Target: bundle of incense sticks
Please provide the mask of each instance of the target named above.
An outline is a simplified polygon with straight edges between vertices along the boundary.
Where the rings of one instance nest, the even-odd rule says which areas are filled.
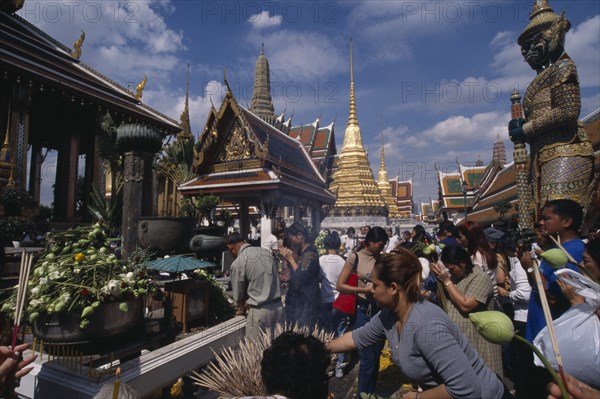
[[[16,304],[14,322],[12,341],[12,350],[14,350],[19,332],[19,327],[27,293],[27,287],[31,268],[33,261],[33,254],[26,254],[23,250],[22,254],[19,272],[19,278],[17,290]]]

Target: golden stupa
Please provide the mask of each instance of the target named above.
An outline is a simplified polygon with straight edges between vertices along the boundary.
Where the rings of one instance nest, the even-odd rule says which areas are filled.
[[[356,107],[352,53],[352,43],[350,39],[350,72],[351,76],[350,89],[350,106],[348,123],[345,131],[344,140],[336,171],[333,176],[333,180],[329,188],[336,196],[336,201],[332,211],[334,215],[368,216],[372,215],[387,216],[387,208],[376,183],[366,153],[362,144],[362,138],[357,118]]]
[[[388,219],[395,219],[400,217],[400,214],[396,200],[392,197],[392,192],[388,177],[387,171],[385,163],[383,133],[382,131],[382,137],[381,154],[380,165],[378,175],[377,185],[386,204],[388,208]]]

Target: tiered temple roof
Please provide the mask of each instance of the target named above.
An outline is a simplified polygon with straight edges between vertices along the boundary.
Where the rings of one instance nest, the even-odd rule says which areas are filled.
[[[445,209],[462,209],[465,205],[465,193],[463,193],[463,182],[466,182],[466,197],[467,207],[471,206],[473,201],[475,192],[480,186],[486,167],[484,166],[467,166],[458,164],[458,171],[448,173],[438,170],[438,175],[440,190],[440,197],[441,207]]]
[[[335,142],[334,125],[332,122],[329,126],[320,127],[320,122],[317,118],[312,124],[306,125],[302,125],[289,128],[288,135],[300,141],[309,153],[316,166],[329,184],[332,178],[332,171],[334,159],[336,153]]]
[[[241,106],[229,92],[224,100],[219,111],[213,109],[209,114],[208,120],[196,146],[196,170],[198,177],[182,185],[179,190],[185,195],[216,193],[226,198],[228,193],[251,196],[263,191],[277,190],[283,195],[306,194],[326,203],[332,203],[334,197],[327,189],[326,182],[302,144],[268,123],[249,110]]]

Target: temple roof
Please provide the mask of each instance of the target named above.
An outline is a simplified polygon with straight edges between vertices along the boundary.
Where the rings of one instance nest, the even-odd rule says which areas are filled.
[[[438,175],[441,198],[443,202],[442,206],[446,209],[462,209],[465,205],[465,198],[462,189],[462,182],[467,181],[467,193],[466,198],[468,207],[472,203],[475,191],[479,188],[486,169],[486,166],[466,166],[459,164],[458,171],[448,173],[438,170]]]
[[[163,134],[172,134],[181,131],[178,122],[143,104],[136,98],[134,93],[101,74],[71,55],[71,50],[17,15],[0,12],[0,66],[22,77],[37,81],[51,88],[62,91],[78,98],[86,99],[109,109],[135,118],[142,122],[149,123],[159,128]]]
[[[494,205],[499,202],[506,200],[510,201],[513,206],[506,215],[508,216],[516,213],[517,196],[515,180],[515,167],[513,162],[495,174],[491,183],[487,188],[482,191],[478,200],[469,213],[469,219],[474,220],[482,224],[488,224],[499,219],[499,213],[494,209]]]
[[[299,141],[287,135],[263,120],[257,115],[238,104],[232,96],[226,96],[219,111],[211,113],[198,142],[200,164],[197,165],[198,177],[182,185],[180,189],[184,196],[199,192],[245,193],[258,194],[257,190],[276,189],[308,195],[330,204],[335,200],[333,194],[327,190],[326,182],[314,163],[306,149]]]

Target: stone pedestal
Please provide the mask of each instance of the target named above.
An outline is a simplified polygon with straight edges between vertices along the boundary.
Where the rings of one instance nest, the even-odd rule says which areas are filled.
[[[372,227],[377,226],[385,228],[388,224],[388,219],[384,216],[328,216],[321,223],[321,229],[327,228],[328,229],[339,229],[341,228],[346,229],[349,227],[354,227],[357,231],[362,226],[368,225]]]

